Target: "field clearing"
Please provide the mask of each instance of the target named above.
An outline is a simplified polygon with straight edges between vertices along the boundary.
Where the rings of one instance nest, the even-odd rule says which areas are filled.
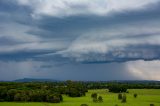
[[[128,89],[129,93],[125,94],[127,95],[127,103],[120,103],[122,102],[118,100],[118,97],[116,93],[110,93],[106,90],[102,89],[104,90],[89,90],[85,97],[81,97],[73,98],[63,95],[64,101],[61,103],[56,104],[52,103],[24,103],[6,102],[2,102],[1,101],[0,106],[80,106],[80,105],[85,103],[89,105],[90,106],[116,106],[114,105],[118,104],[118,106],[150,106],[148,105],[152,103],[156,106],[160,106],[160,90],[158,89]],[[90,95],[94,92],[98,93],[98,95],[103,97],[103,101],[105,102],[99,103],[93,103]],[[138,94],[138,97],[136,98],[133,97],[133,94],[136,93]]]

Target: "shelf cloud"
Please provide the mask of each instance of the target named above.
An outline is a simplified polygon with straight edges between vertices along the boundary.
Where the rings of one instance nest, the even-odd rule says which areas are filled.
[[[101,81],[101,75],[103,75],[102,80],[116,79],[141,79],[139,78],[148,79],[159,80],[159,77],[153,77],[155,73],[159,73],[155,67],[159,66],[160,54],[160,0],[0,0],[0,67],[0,75],[9,73],[13,69],[13,72],[18,73],[22,73],[16,76],[8,75],[12,79],[21,75],[28,77],[34,75],[33,77],[52,77],[52,76],[62,79],[72,78],[75,79],[77,78],[82,80],[83,72],[82,70],[87,70],[87,73],[95,72],[90,80],[96,79]],[[150,71],[146,68],[140,66],[148,66],[154,70]],[[100,69],[100,73],[105,73],[104,75],[100,74],[97,78],[96,76]],[[21,67],[27,67],[23,72]],[[140,73],[140,76],[136,76],[136,73]],[[67,76],[62,76],[63,72]],[[115,75],[118,72],[120,76]],[[60,76],[54,76],[56,73]],[[7,72],[3,72],[5,68]],[[86,75],[84,79],[88,79]],[[15,65],[18,68],[13,68]],[[71,71],[72,68],[76,71]],[[80,73],[75,75],[75,72]],[[35,70],[42,70],[40,71],[33,71]],[[26,73],[28,69],[29,73]],[[127,73],[128,77],[125,73]]]

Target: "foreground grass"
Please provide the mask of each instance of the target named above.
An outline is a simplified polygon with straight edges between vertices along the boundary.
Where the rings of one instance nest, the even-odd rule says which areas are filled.
[[[1,101],[0,106],[79,106],[84,103],[88,104],[90,106],[116,106],[114,105],[118,104],[118,106],[150,106],[148,105],[152,103],[156,106],[160,106],[160,90],[156,89],[131,89],[130,88],[129,93],[125,94],[127,95],[127,103],[120,103],[122,102],[118,100],[117,95],[118,94],[112,93],[107,92],[109,91],[103,90],[89,90],[85,97],[73,98],[65,96],[65,95],[63,96],[64,100],[62,103],[55,104],[49,103],[24,103],[6,102],[2,102]],[[97,94],[101,96],[102,96],[104,101],[103,103],[93,103],[91,97],[90,97],[93,92],[99,93]],[[136,98],[133,97],[133,94],[136,93],[138,94],[138,97]]]

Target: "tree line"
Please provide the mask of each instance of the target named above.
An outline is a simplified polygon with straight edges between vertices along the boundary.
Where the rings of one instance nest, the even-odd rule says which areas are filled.
[[[63,101],[63,96],[61,95],[65,94],[71,97],[78,97],[85,96],[85,94],[88,90],[87,89],[82,83],[70,81],[67,81],[63,83],[57,83],[57,84],[49,82],[34,82],[26,83],[8,82],[0,82],[0,100],[1,102],[6,101],[13,102],[11,101],[28,102],[44,102],[59,103]]]
[[[63,101],[63,96],[61,95],[66,95],[70,97],[78,97],[85,96],[85,93],[88,92],[88,89],[108,89],[110,93],[111,92],[118,93],[127,92],[127,89],[160,89],[160,82],[139,83],[117,82],[107,82],[99,81],[95,82],[85,81],[75,81],[67,80],[69,81],[53,82],[0,82],[0,101],[21,101],[25,102],[29,101],[34,102],[46,102],[59,103]]]

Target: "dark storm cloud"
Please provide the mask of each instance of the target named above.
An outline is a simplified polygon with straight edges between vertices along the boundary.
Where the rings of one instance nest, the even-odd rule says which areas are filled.
[[[160,11],[156,11],[160,9],[159,3],[155,5],[154,4],[154,8],[152,7],[146,10],[140,11],[129,11],[129,12],[113,14],[113,15],[109,17],[105,16],[97,16],[93,15],[81,16],[74,16],[63,18],[57,18],[46,16],[39,20],[35,20],[35,26],[37,26],[39,30],[31,30],[27,33],[32,34],[33,34],[44,37],[52,37],[50,38],[57,37],[69,37],[74,38],[89,31],[90,30],[98,28],[108,28],[120,25],[125,25],[125,23],[129,24],[133,24],[139,22],[144,22],[157,19],[157,21],[160,17]]]
[[[72,16],[64,18],[55,18],[50,16],[46,16],[41,19],[35,20],[33,25],[37,28],[36,29],[32,29],[27,32],[28,34],[32,34],[38,36],[51,39],[57,38],[64,39],[69,42],[71,42],[78,37],[90,31],[102,29],[104,28],[108,29],[118,29],[119,25],[121,27],[125,26],[132,27],[138,26],[141,24],[147,24],[147,29],[150,29],[150,26],[155,26],[155,24],[151,25],[150,24],[150,23],[153,19],[153,22],[159,21],[160,16],[159,10],[159,3],[158,3],[151,6],[149,4],[148,9],[147,9],[140,11],[135,10],[133,11],[128,11],[124,13],[120,13],[114,14],[113,15],[109,17],[105,16],[97,16],[93,15],[83,16]],[[106,57],[104,58],[113,58],[110,60],[104,60],[104,62],[111,62],[118,61],[116,62],[122,61],[135,60],[139,59],[150,60],[159,59],[159,56],[156,55],[151,58],[149,57],[140,57],[142,56],[134,57],[118,58],[118,56],[113,56],[114,52],[116,52],[118,51],[113,51],[113,52],[108,54],[106,52]],[[156,32],[144,32],[135,34],[131,32],[132,33],[123,33],[114,37],[121,39],[130,38],[136,39],[134,38],[142,38],[142,39],[148,36],[152,36],[157,35],[157,37],[160,33],[159,31],[154,31]],[[134,47],[131,51],[129,50],[120,51],[120,52],[124,52],[123,55],[126,55],[137,49],[139,49],[137,44],[133,45],[129,45],[126,49],[132,47]],[[92,53],[93,57],[96,55],[96,56],[101,55],[101,53],[97,54],[91,52],[91,53],[86,55],[91,55],[89,60],[94,63],[94,58],[93,59],[92,57]],[[151,45],[147,50],[152,52],[155,49],[151,49],[154,45]],[[145,50],[147,43],[143,45],[141,45],[141,47],[143,46]],[[142,53],[138,53],[143,55],[142,51],[138,50],[136,50],[141,52]],[[158,47],[156,43],[154,48]],[[97,37],[100,34],[102,33],[97,33]],[[158,55],[159,52],[156,51]],[[160,26],[156,26],[156,28],[158,27]],[[127,35],[130,34],[130,36]],[[109,39],[108,37],[107,40]]]
[[[127,63],[122,63],[124,62],[140,60],[150,61],[159,60],[160,58],[160,0],[133,0],[129,1],[125,0],[121,0],[118,2],[115,0],[103,0],[83,1],[77,0],[73,1],[67,0],[46,0],[42,2],[41,0],[0,0],[0,59],[1,61],[0,66],[1,68],[0,73],[7,75],[4,71],[5,66],[8,73],[14,66],[18,67],[14,69],[13,73],[22,73],[12,77],[11,80],[18,76],[22,75],[22,77],[44,77],[54,77],[58,79],[67,79],[94,80],[95,77],[97,80],[120,79],[135,79],[135,76],[131,75],[136,69],[132,68],[127,70],[135,69],[133,72],[127,71],[126,66]],[[22,67],[26,68],[24,72],[20,71]],[[87,75],[93,72],[89,79]],[[142,69],[138,67],[137,69]],[[43,71],[36,71],[41,70]]]

